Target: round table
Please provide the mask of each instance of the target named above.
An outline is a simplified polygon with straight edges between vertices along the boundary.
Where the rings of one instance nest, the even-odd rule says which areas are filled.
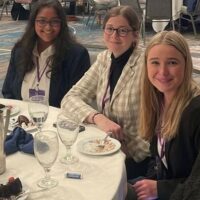
[[[65,147],[60,141],[59,146],[59,153],[58,158],[52,168],[50,173],[53,178],[57,179],[59,183],[57,187],[47,190],[29,194],[27,199],[33,199],[48,200],[52,199],[65,200],[112,200],[121,200],[125,199],[127,182],[126,177],[126,173],[124,161],[126,156],[120,151],[110,155],[102,156],[87,156],[77,151],[77,144],[81,139],[97,136],[102,136],[103,132],[93,125],[87,125],[85,131],[80,133],[75,144],[74,144],[71,152],[79,158],[79,164],[74,165],[74,170],[79,165],[79,170],[83,177],[82,179],[70,179],[65,177],[68,167],[60,162],[59,159],[65,154]],[[20,152],[17,152],[6,157],[6,172],[0,176],[0,182],[7,179],[11,176],[18,177],[21,179],[25,189],[28,188],[32,191],[36,191],[40,190],[36,183],[38,179],[44,176],[44,171],[34,156]],[[47,120],[43,128],[57,131],[53,126],[56,121],[57,116],[61,109],[49,107],[49,112]],[[20,112],[17,114],[22,114],[28,116],[27,106],[27,102],[15,100],[4,99],[0,99],[0,103],[19,107]],[[70,171],[73,167],[71,164]],[[31,133],[34,135],[35,132]],[[17,117],[16,113],[15,117]]]

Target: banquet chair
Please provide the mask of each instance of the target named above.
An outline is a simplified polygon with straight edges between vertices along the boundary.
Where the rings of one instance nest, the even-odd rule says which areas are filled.
[[[146,3],[146,14],[145,18],[147,21],[151,21],[153,20],[155,21],[164,20],[168,21],[169,19],[171,22],[173,21],[172,16],[172,0],[167,0],[163,1],[157,0],[147,0]]]
[[[24,16],[22,9],[23,8],[25,10],[29,10],[29,12],[30,12],[32,4],[36,2],[38,0],[4,0],[4,2],[1,13],[0,17],[0,21],[3,15],[4,9],[6,9],[6,13],[8,16],[8,7],[12,6],[12,8],[10,8],[11,15],[13,20],[18,20],[23,19],[19,16],[21,16],[25,17]],[[20,7],[16,6],[17,7],[16,9],[18,10],[16,10],[12,13],[13,6],[18,5],[16,4],[21,4],[21,6]],[[27,15],[28,14],[24,15],[27,16]]]
[[[64,10],[66,10],[66,14],[68,15],[75,16],[76,12],[76,0],[61,0],[61,5],[62,5]]]
[[[77,0],[61,0],[61,5],[62,3],[64,7],[65,6],[66,7],[68,3],[75,2]]]
[[[187,20],[188,21],[192,23],[193,31],[195,36],[197,36],[196,25],[195,27],[196,17],[199,16],[200,16],[200,0],[197,0],[197,2],[195,8],[193,12],[189,12],[187,9],[187,7],[182,7],[181,14],[180,12],[179,25],[179,31],[181,31],[181,19]],[[189,18],[186,17],[188,16]]]
[[[172,0],[161,0],[163,1],[159,0],[147,0],[146,2],[145,11],[145,15],[143,19],[144,28],[143,29],[144,33],[143,33],[145,37],[145,23],[148,22],[161,22],[159,21],[166,22],[171,22],[173,30],[175,30],[175,28],[172,13]]]
[[[90,25],[89,24],[89,22],[93,14],[94,14],[90,28],[92,28],[95,20],[97,17],[98,16],[105,15],[108,10],[112,8],[113,7],[108,4],[104,4],[95,2],[95,0],[87,0],[89,9],[89,13],[88,18],[86,22],[86,26]]]
[[[132,6],[140,18],[141,16],[142,18],[142,13],[143,13],[141,8],[140,5],[139,1],[137,0],[119,0],[119,2],[121,6],[126,5]]]
[[[132,6],[135,11],[139,17],[141,23],[140,26],[140,32],[143,39],[144,44],[145,44],[144,35],[144,25],[143,21],[144,17],[144,10],[141,8],[140,3],[138,0],[119,0],[119,3],[121,6],[126,5]]]
[[[2,11],[1,9],[0,19],[1,21],[4,11],[6,11],[6,15],[8,15],[8,5],[13,1],[11,0],[3,0]]]

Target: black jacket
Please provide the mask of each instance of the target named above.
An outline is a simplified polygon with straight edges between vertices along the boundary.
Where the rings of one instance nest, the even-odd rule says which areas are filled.
[[[199,153],[194,165],[192,171],[190,175],[184,183],[185,184],[179,184],[176,188],[170,199],[171,200],[199,200],[200,198],[200,153]]]
[[[67,51],[64,61],[62,63],[62,67],[61,72],[51,76],[50,84],[49,99],[49,106],[60,107],[61,100],[68,91],[83,75],[87,71],[90,66],[90,60],[88,52],[85,48],[80,45],[76,44]],[[2,92],[4,98],[22,100],[21,94],[21,90],[22,84],[24,77],[21,72],[20,74],[16,65],[16,60],[21,56],[19,47],[12,50],[11,57],[6,77],[3,85]]]
[[[166,143],[165,155],[168,166],[168,169],[165,168],[163,164],[161,164],[161,167],[151,165],[148,172],[155,172],[155,176],[157,174],[157,170],[159,170],[160,178],[157,184],[158,194],[159,200],[169,200],[172,193],[173,193],[177,186],[183,184],[190,174],[192,170],[199,152],[200,146],[200,96],[194,97],[185,109],[182,115],[179,128],[178,133],[176,137],[170,141]],[[157,146],[157,137],[154,137],[151,143],[150,148],[153,158],[158,157]],[[152,178],[158,179],[156,176]]]

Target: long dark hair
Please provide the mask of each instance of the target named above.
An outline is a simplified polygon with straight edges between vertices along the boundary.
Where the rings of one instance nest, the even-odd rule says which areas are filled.
[[[25,32],[19,41],[15,44],[14,48],[20,48],[20,54],[19,58],[16,62],[17,67],[18,67],[20,72],[24,74],[31,71],[34,67],[32,57],[32,52],[38,38],[38,37],[35,31],[35,21],[36,17],[42,8],[47,7],[55,9],[59,19],[61,20],[61,25],[60,32],[54,41],[53,45],[55,49],[55,53],[49,58],[47,62],[52,64],[48,67],[50,67],[50,71],[53,73],[59,72],[61,67],[61,64],[66,54],[67,49],[76,42],[74,38],[70,32],[67,24],[66,17],[65,13],[59,1],[57,0],[39,0],[33,4],[28,22],[26,27]]]

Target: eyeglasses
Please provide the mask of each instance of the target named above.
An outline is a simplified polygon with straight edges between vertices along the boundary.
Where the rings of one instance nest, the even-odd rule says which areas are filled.
[[[122,37],[126,37],[127,36],[129,32],[133,32],[133,30],[131,29],[129,29],[125,27],[116,28],[110,27],[105,27],[104,30],[105,33],[109,35],[112,35],[114,32],[115,30],[117,34]]]
[[[44,19],[36,19],[35,21],[37,24],[38,25],[42,27],[46,26],[48,24],[52,27],[57,27],[61,24],[61,20],[57,19],[52,20],[48,21]]]

